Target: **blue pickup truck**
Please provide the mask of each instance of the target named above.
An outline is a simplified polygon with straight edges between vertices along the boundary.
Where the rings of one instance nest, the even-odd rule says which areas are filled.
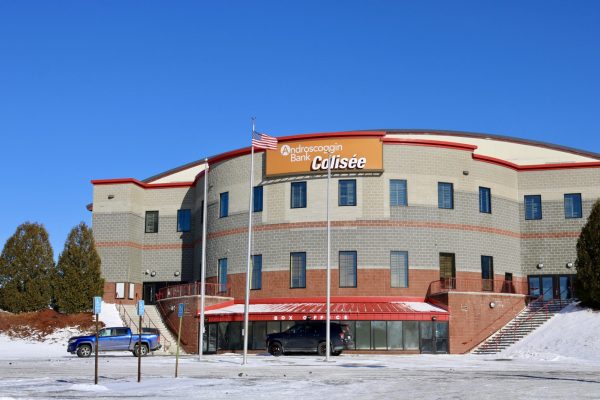
[[[134,356],[138,356],[138,350],[139,333],[132,333],[131,329],[126,327],[110,327],[99,330],[99,351],[131,351]],[[95,342],[95,335],[81,336],[69,338],[67,351],[80,357],[88,357],[93,354]],[[149,351],[154,351],[161,348],[160,339],[160,334],[155,331],[146,332],[144,328],[141,337],[141,355],[146,356]]]

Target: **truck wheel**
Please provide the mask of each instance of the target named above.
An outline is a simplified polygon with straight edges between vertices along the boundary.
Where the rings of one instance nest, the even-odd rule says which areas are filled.
[[[270,344],[268,350],[269,353],[276,357],[281,356],[283,353],[283,349],[280,343],[278,342],[274,342]]]
[[[147,355],[149,351],[148,348],[148,346],[146,344],[142,344],[141,347],[141,356],[143,357]],[[139,348],[137,344],[136,343],[133,353],[135,357],[138,357],[139,353],[138,352]]]
[[[92,349],[90,345],[88,344],[83,344],[78,347],[76,353],[78,357],[89,357],[92,353]]]
[[[317,348],[317,352],[319,356],[325,356],[326,354],[326,342],[320,342]]]

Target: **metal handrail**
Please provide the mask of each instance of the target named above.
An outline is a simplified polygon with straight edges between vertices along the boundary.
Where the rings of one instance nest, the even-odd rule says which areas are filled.
[[[554,289],[551,287],[546,289],[542,294],[529,303],[527,307],[531,309],[535,305],[541,304],[541,306],[529,314],[525,319],[514,324],[510,330],[512,337],[514,337],[518,328],[522,327],[526,323],[530,323],[533,318],[538,316],[543,311],[548,318],[548,306],[555,301],[553,299],[549,301],[544,301],[544,297],[548,292]],[[494,339],[493,343],[494,343],[497,352],[499,352],[499,342],[503,334],[499,333]]]
[[[122,319],[125,319],[126,324],[131,327],[133,325],[139,333],[139,326],[135,321],[129,314],[122,303],[118,303],[117,306]],[[142,329],[144,326],[144,322],[146,322],[146,328],[152,328],[157,329],[160,333],[160,329],[149,316],[145,316],[142,320]],[[161,342],[163,340],[165,349],[169,349],[171,345],[170,341],[162,334]]]
[[[526,288],[527,282],[513,281],[508,281],[504,279],[479,279],[463,278],[459,279],[455,278],[443,278],[432,282],[431,282],[428,289],[428,296],[453,291],[472,292],[495,293],[525,293],[527,292]]]
[[[170,329],[171,333],[178,333],[178,331],[173,325],[171,321],[167,318],[164,319],[168,329]],[[167,314],[164,307],[160,301],[156,303],[160,309],[162,315],[166,317]],[[180,341],[183,345],[187,345],[187,341],[185,340],[184,340],[181,336]]]
[[[490,327],[495,325],[498,321],[504,318],[507,314],[513,314],[516,307],[516,305],[514,305],[509,309],[507,310],[484,328],[482,329],[474,335],[472,337],[469,341],[464,344],[466,344],[473,341],[475,337],[476,338],[479,337],[483,332],[487,331]],[[475,348],[480,345],[484,342],[496,331],[498,331],[498,329],[497,329],[493,332],[492,332],[482,340],[476,345],[473,347]],[[519,310],[521,311],[525,309],[525,307],[524,307]]]
[[[202,282],[191,282],[193,283],[182,284],[171,286],[169,286],[159,289],[156,295],[156,300],[162,300],[170,298],[188,296],[197,296],[201,294],[201,288]],[[217,296],[230,297],[231,291],[231,286],[229,282],[225,285],[217,283],[205,283],[205,296]]]

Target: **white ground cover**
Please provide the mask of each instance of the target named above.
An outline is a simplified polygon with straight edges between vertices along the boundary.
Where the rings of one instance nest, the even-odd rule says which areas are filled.
[[[344,354],[328,363],[316,355],[272,357],[266,353],[248,356],[248,365],[242,365],[242,357],[236,354],[208,355],[200,362],[195,355],[180,358],[179,377],[174,379],[175,358],[170,356],[150,356],[142,359],[142,381],[137,383],[137,360],[128,353],[101,353],[99,365],[99,385],[94,385],[94,358],[82,359],[65,352],[67,329],[43,343],[32,343],[0,335],[0,399],[19,398],[115,398],[123,399],[146,397],[156,398],[265,399],[442,399],[495,399],[509,397],[513,399],[547,398],[558,399],[600,399],[600,345],[596,335],[600,327],[600,313],[571,306],[520,343],[496,356],[454,355],[364,355]],[[114,325],[116,312],[103,304],[107,325]]]

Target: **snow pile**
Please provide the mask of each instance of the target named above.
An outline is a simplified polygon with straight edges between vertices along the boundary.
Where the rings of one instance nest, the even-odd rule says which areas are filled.
[[[111,304],[102,302],[101,308],[101,312],[99,315],[99,320],[104,323],[105,327],[119,327],[124,326],[123,322],[120,316],[115,304]]]
[[[507,357],[532,359],[550,361],[557,361],[567,359],[575,359],[591,361],[600,361],[600,342],[597,337],[600,330],[600,312],[582,308],[575,304],[568,306],[546,323],[522,340],[504,351],[502,355]]]

